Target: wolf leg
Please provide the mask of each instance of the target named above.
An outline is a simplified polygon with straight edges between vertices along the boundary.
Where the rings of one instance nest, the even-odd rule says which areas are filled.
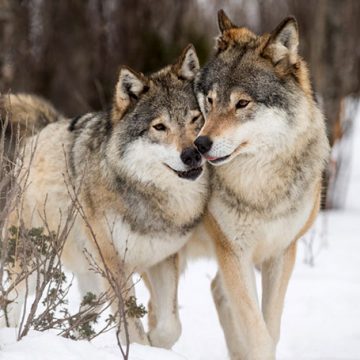
[[[144,329],[141,319],[134,317],[126,316],[127,330],[129,337],[129,343],[136,343],[144,345],[150,345],[148,337]],[[136,298],[135,291],[135,287],[131,278],[131,275],[124,277],[129,280],[127,280],[126,286],[128,290],[123,300],[125,301],[132,296]],[[122,345],[126,344],[126,333],[123,320],[121,322],[120,336]],[[114,309],[117,310],[119,309]]]
[[[205,225],[209,233],[214,240],[221,278],[225,293],[228,298],[235,325],[241,336],[238,340],[239,346],[244,348],[241,352],[247,360],[275,360],[275,349],[274,342],[270,335],[258,304],[256,293],[256,287],[252,260],[242,252],[233,247],[231,242],[226,237],[216,221],[211,214],[207,214],[204,218]]]
[[[239,338],[241,341],[241,336],[235,325],[233,315],[231,311],[230,305],[224,290],[221,277],[219,273],[217,273],[211,284],[211,288],[212,294],[214,301],[218,314],[219,320],[223,330],[227,346],[231,360],[238,360],[245,359],[245,355],[243,353],[244,344],[241,346],[239,346]]]
[[[296,240],[279,256],[268,260],[262,264],[262,286],[263,290],[262,301],[262,310],[269,331],[276,345],[277,341],[278,342],[280,334],[280,325],[285,295],[294,264],[296,255]]]
[[[78,281],[78,285],[81,297],[82,299],[88,292],[92,293],[97,296],[99,296],[102,290],[106,290],[105,289],[101,289],[101,287],[99,279],[100,275],[98,275],[91,271],[89,271],[85,273],[76,273],[76,277]]]
[[[150,294],[147,310],[148,322],[148,326],[149,330],[155,328],[156,326],[157,321],[156,316],[156,312],[153,305],[153,302],[155,302],[155,299],[151,285],[151,283],[149,277],[146,272],[145,272],[141,274],[141,276],[143,281]]]
[[[223,246],[217,246],[217,252],[221,275],[229,300],[236,325],[242,337],[238,340],[241,347],[241,340],[245,345],[244,351],[246,360],[271,360],[275,359],[275,349],[274,342],[270,335],[258,305],[256,297],[253,290],[255,286],[253,276],[253,266],[250,260],[242,258]]]
[[[149,325],[149,338],[152,345],[165,348],[171,348],[181,335],[181,324],[179,318],[177,297],[179,273],[179,255],[177,254],[168,258],[147,270],[147,280],[151,295],[151,309]]]

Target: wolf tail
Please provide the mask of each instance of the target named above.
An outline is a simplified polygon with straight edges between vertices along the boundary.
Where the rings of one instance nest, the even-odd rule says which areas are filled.
[[[23,94],[8,94],[0,96],[0,130],[7,137],[11,135],[17,137],[22,140],[37,133],[48,124],[64,118],[49,102],[42,98],[34,95]]]

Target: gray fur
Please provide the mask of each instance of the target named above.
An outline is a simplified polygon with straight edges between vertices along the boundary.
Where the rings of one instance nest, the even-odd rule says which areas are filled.
[[[285,110],[291,114],[291,109],[293,105],[296,92],[296,84],[295,80],[290,78],[289,81],[284,81],[275,75],[270,64],[266,60],[255,58],[254,49],[250,46],[243,46],[239,45],[219,54],[211,59],[202,69],[195,86],[195,90],[205,95],[214,87],[217,86],[221,89],[219,101],[224,105],[228,102],[232,91],[237,90],[242,90],[246,92],[260,104],[263,104],[268,107],[277,107]]]
[[[130,225],[132,231],[144,234],[160,234],[169,233],[185,235],[198,224],[204,211],[197,213],[189,220],[180,225],[172,218],[172,211],[165,206],[170,203],[169,199],[173,196],[171,187],[166,191],[157,187],[155,178],[153,183],[142,183],[131,175],[115,166],[114,156],[121,158],[126,152],[128,147],[135,140],[142,138],[151,143],[157,142],[149,134],[149,127],[152,120],[164,113],[168,114],[171,122],[178,128],[178,136],[183,138],[186,127],[184,117],[191,110],[198,110],[198,106],[193,90],[191,81],[176,77],[169,67],[149,77],[151,84],[146,92],[139,97],[136,102],[132,103],[121,120],[114,123],[111,118],[111,114],[106,112],[86,114],[80,118],[74,120],[69,129],[73,137],[70,154],[70,168],[75,179],[86,173],[85,166],[92,169],[100,169],[98,176],[110,191],[116,193],[121,199],[124,204],[123,220]],[[115,155],[109,143],[115,143],[118,151]],[[199,121],[196,132],[199,131],[202,123]],[[206,203],[206,197],[203,202],[203,211]],[[88,178],[84,178],[85,184]],[[91,198],[90,194],[87,198]]]
[[[272,34],[256,35],[246,28],[236,27],[221,10],[219,16],[220,35],[218,41],[218,51],[198,75],[195,86],[201,108],[205,118],[204,126],[199,134],[210,146],[203,147],[199,141],[199,149],[214,167],[211,172],[212,184],[212,194],[208,207],[213,222],[217,256],[220,269],[214,296],[231,359],[275,359],[276,347],[280,334],[280,320],[287,286],[295,260],[296,241],[312,226],[318,211],[321,189],[321,179],[329,153],[329,146],[326,135],[324,117],[314,100],[306,65],[297,53],[298,35],[296,20],[292,18],[285,19]],[[262,289],[261,310],[259,309],[253,270],[254,264],[262,268]]]

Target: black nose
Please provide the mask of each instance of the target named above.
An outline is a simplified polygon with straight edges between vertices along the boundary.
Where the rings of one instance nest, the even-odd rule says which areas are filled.
[[[201,163],[201,156],[199,152],[194,148],[193,147],[189,147],[189,148],[184,149],[181,153],[180,157],[184,164],[189,166],[192,167],[198,167]]]
[[[197,148],[201,154],[205,154],[206,153],[210,150],[213,143],[211,139],[207,136],[201,136],[197,138],[194,143]]]

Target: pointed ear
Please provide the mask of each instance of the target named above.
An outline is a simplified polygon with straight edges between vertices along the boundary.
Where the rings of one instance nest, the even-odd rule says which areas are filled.
[[[296,63],[298,59],[298,52],[299,38],[297,20],[293,17],[288,17],[281,22],[276,29],[272,32],[263,52],[266,56],[270,57],[274,65],[276,65],[283,60],[287,58],[289,66]]]
[[[183,51],[181,55],[177,61],[173,66],[173,71],[179,78],[183,78],[188,80],[192,80],[195,76],[200,68],[199,62],[194,46],[190,43]]]
[[[219,28],[221,32],[222,33],[227,30],[229,30],[236,27],[229,18],[226,14],[223,9],[222,9],[218,11],[218,22]]]
[[[218,22],[219,28],[221,33],[219,35],[216,39],[216,45],[215,47],[218,52],[218,53],[223,51],[226,50],[233,41],[233,40],[230,34],[226,33],[229,30],[239,28],[234,24],[232,22],[223,10],[222,9],[218,11]]]
[[[149,86],[149,82],[147,78],[142,74],[138,73],[126,66],[122,66],[120,69],[119,78],[118,82],[116,86],[115,95],[115,105],[117,112],[117,116],[120,117],[131,103],[131,101],[137,100],[141,94],[147,91]]]

